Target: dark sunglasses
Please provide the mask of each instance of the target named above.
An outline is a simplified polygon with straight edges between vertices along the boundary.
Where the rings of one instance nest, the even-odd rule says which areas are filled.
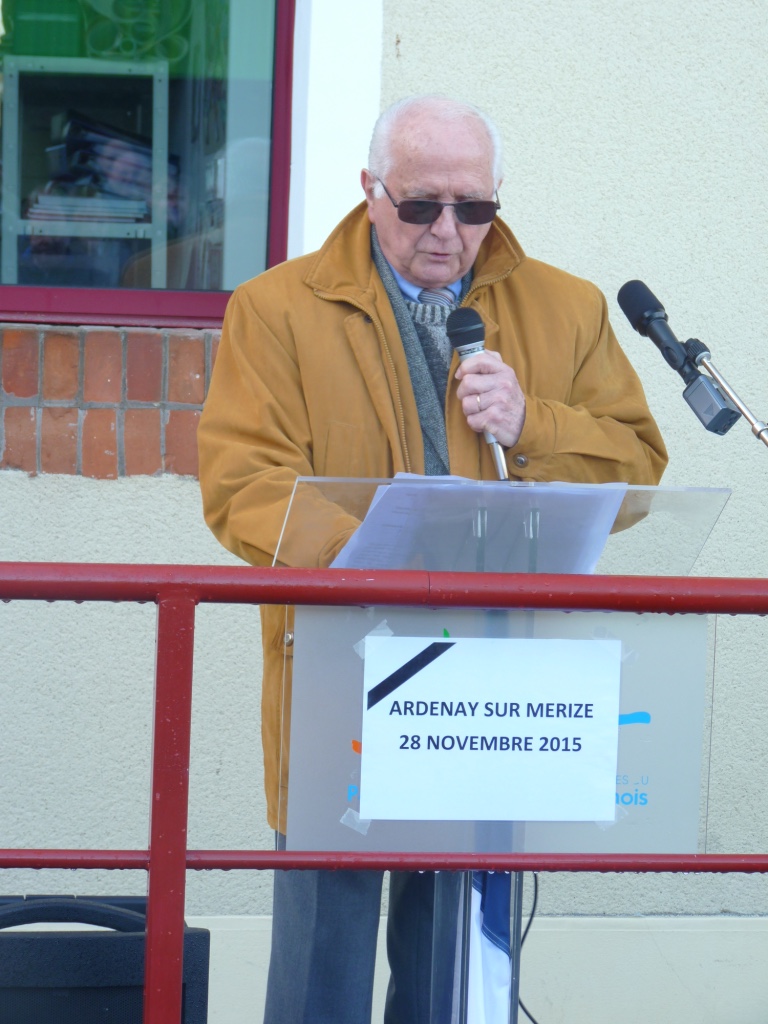
[[[395,202],[381,179],[377,179],[395,208],[401,221],[411,224],[424,225],[434,223],[441,215],[444,207],[453,207],[458,222],[469,225],[481,225],[493,221],[500,206],[497,192],[495,200],[468,200],[452,203],[446,203],[434,200],[418,199],[404,199],[399,202]]]

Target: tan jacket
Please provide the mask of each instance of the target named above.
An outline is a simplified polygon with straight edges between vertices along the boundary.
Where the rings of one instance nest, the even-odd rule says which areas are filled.
[[[296,476],[389,477],[400,471],[424,472],[421,432],[406,359],[389,300],[370,256],[370,226],[363,203],[345,218],[318,252],[277,266],[236,289],[229,303],[211,385],[199,428],[200,478],[207,524],[225,547],[254,565],[271,565]],[[507,455],[511,475],[520,479],[657,484],[666,464],[666,451],[636,375],[619,346],[609,324],[605,299],[594,285],[525,256],[506,224],[496,219],[482,245],[475,264],[473,283],[463,304],[476,308],[486,324],[486,348],[497,350],[515,371],[527,401],[522,437]],[[281,724],[287,736],[287,717],[282,715],[285,608],[262,608],[264,659],[262,726],[269,823],[278,827],[278,789],[283,799],[287,772],[279,773]],[[467,478],[496,479],[487,444],[467,426],[456,392],[454,356],[445,408],[451,473]],[[308,518],[313,527],[281,550],[281,561],[294,565],[327,566],[355,524],[316,508]]]

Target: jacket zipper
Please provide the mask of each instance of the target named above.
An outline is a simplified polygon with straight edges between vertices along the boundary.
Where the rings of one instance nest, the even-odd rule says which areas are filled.
[[[511,272],[509,269],[502,274],[494,278],[478,283],[473,282],[460,305],[463,307],[467,305],[468,301],[475,291],[497,284],[506,278]]]

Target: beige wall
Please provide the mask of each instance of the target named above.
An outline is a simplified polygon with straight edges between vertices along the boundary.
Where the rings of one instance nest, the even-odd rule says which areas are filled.
[[[401,0],[387,0],[384,7],[382,103],[414,91],[434,90],[463,96],[486,108],[500,124],[506,146],[506,181],[501,193],[503,213],[528,253],[595,281],[609,297],[614,325],[643,379],[672,453],[666,484],[733,486],[734,497],[701,568],[710,573],[766,574],[768,545],[753,542],[751,525],[765,506],[768,453],[741,423],[725,439],[706,434],[680,397],[682,382],[649,343],[631,330],[616,306],[615,294],[624,280],[643,278],[662,301],[681,340],[694,335],[709,343],[715,363],[761,418],[768,418],[768,354],[764,316],[768,222],[764,170],[768,147],[765,131],[766,81],[763,73],[768,25],[763,4],[742,0],[725,5],[717,0],[652,0],[643,4],[585,2],[523,3],[505,0],[474,4],[452,0],[414,4]]]
[[[15,602],[0,605],[0,703],[4,736],[0,748],[0,797],[5,847],[142,848],[147,844],[155,616],[155,606]],[[128,477],[110,481],[5,471],[0,474],[0,560],[142,563],[233,564],[237,561],[217,544],[202,521],[197,481],[187,477]],[[273,836],[266,826],[261,763],[259,697],[261,649],[257,610],[247,606],[203,606],[197,611],[193,714],[189,844],[193,849],[269,848]],[[271,884],[267,874],[209,872],[189,874],[189,913],[270,913]],[[0,871],[0,892],[141,893],[147,886],[144,872]]]

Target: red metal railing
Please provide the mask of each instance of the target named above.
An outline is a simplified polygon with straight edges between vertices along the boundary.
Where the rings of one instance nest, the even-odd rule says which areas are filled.
[[[184,895],[186,869],[343,868],[542,870],[547,871],[625,871],[768,872],[768,855],[671,855],[364,853],[244,851],[189,851],[186,847],[195,606],[200,602],[345,606],[388,605],[619,611],[669,613],[768,614],[768,580],[432,573],[420,572],[222,568],[192,566],[0,563],[0,600],[46,600],[155,602],[158,607],[155,702],[150,805],[149,850],[0,850],[0,867],[131,868],[149,871],[145,980],[144,1024],[165,1024],[181,1020]]]

